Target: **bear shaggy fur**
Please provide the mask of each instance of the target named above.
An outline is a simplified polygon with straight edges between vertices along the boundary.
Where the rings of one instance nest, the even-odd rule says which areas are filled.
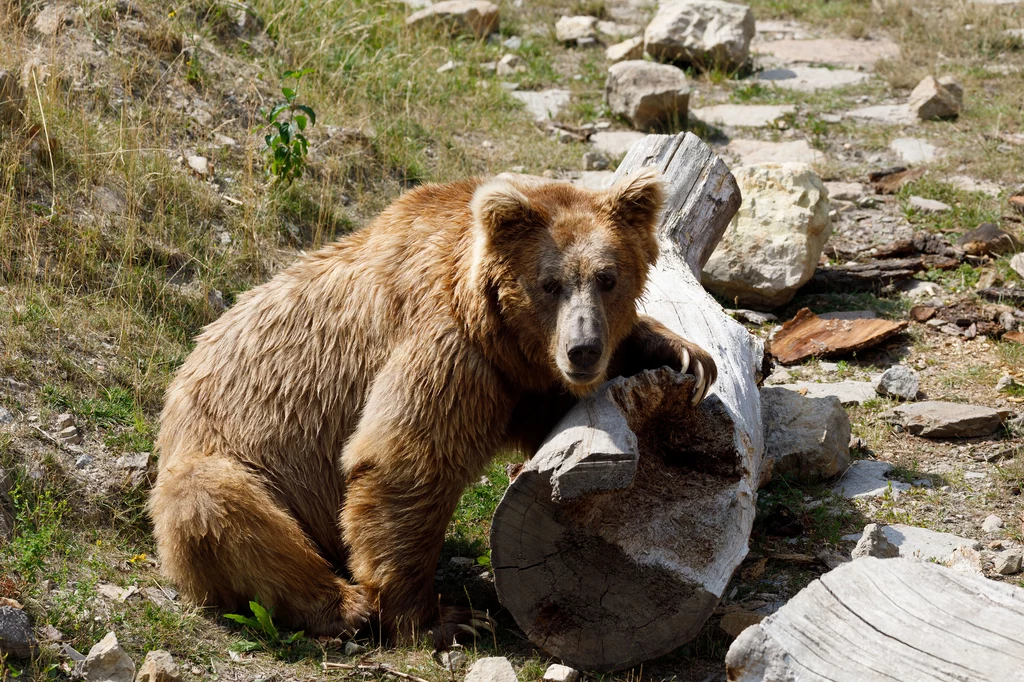
[[[574,399],[592,392],[607,377],[665,365],[696,374],[709,388],[716,371],[707,353],[635,311],[658,250],[654,230],[663,199],[658,175],[645,170],[599,192],[512,176],[423,186],[402,196],[366,228],[299,260],[267,283],[239,297],[238,303],[205,329],[167,391],[158,441],[159,472],[149,505],[163,571],[195,603],[235,610],[257,595],[281,623],[312,635],[337,634],[373,624],[387,637],[407,638],[428,626],[442,643],[479,616],[469,610],[439,606],[432,584],[447,525],[466,485],[478,479],[491,457],[502,447],[518,446],[529,455]]]

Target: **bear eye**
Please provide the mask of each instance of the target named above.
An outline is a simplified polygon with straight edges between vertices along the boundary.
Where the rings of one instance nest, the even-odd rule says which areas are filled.
[[[543,290],[549,295],[554,296],[558,294],[561,290],[561,285],[559,281],[554,279],[546,280],[542,285]]]
[[[611,273],[600,273],[595,277],[600,288],[605,291],[611,291],[615,286],[617,282],[615,275]]]

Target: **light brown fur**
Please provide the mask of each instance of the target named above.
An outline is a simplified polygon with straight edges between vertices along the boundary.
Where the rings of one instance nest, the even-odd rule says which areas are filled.
[[[707,354],[635,312],[649,266],[658,257],[653,228],[661,203],[660,184],[649,172],[622,182],[606,193],[512,179],[423,186],[403,196],[365,229],[304,258],[250,293],[205,330],[168,390],[158,442],[160,472],[149,503],[163,569],[191,600],[233,610],[257,595],[282,623],[318,635],[354,629],[377,617],[385,634],[408,635],[418,626],[441,623],[441,635],[449,639],[466,614],[438,607],[432,581],[446,528],[465,485],[478,478],[495,451],[511,442],[531,452],[557,416],[611,374],[667,364],[680,368],[683,347],[713,376],[714,366]],[[551,279],[597,303],[605,349],[595,376],[573,382],[565,375],[565,311],[560,296],[541,289]],[[606,291],[608,272],[614,272],[614,287]]]

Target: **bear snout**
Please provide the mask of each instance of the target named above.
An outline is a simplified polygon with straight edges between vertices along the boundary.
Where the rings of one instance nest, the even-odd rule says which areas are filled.
[[[573,370],[589,373],[592,371],[601,359],[603,352],[603,346],[599,339],[587,339],[570,346],[567,352],[567,356]]]

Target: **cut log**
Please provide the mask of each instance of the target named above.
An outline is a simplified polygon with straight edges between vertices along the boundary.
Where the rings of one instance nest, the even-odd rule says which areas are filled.
[[[491,533],[492,561],[499,598],[529,638],[539,647],[578,669],[601,671],[621,669],[664,654],[695,637],[720,598],[732,574],[747,553],[763,451],[759,383],[763,359],[763,344],[724,312],[699,284],[700,272],[740,204],[739,188],[723,162],[697,137],[687,134],[675,136],[650,135],[636,143],[618,169],[617,177],[651,164],[660,168],[667,182],[667,206],[658,229],[661,256],[649,279],[641,310],[709,351],[718,365],[718,380],[710,396],[697,407],[689,405],[695,378],[664,368],[613,380],[569,412],[513,481],[495,512]]]
[[[971,680],[995,682],[1020,680],[1024,671],[1024,590],[977,576],[963,574],[935,564],[904,559],[863,558],[843,565],[817,579],[774,614],[740,633],[725,657],[729,682],[759,682],[763,680],[789,680],[795,682],[864,682],[904,680]]]

